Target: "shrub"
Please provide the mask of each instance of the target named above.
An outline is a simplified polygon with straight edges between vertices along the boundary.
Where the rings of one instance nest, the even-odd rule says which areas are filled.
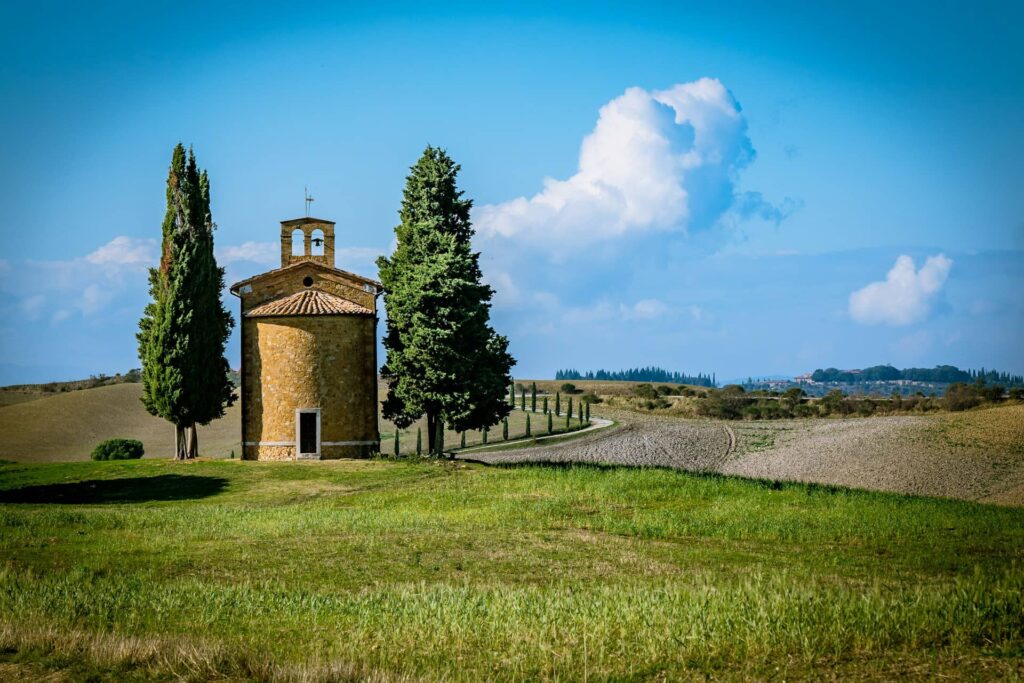
[[[671,395],[675,393],[672,387],[665,385],[661,385],[656,388],[658,394],[661,396],[667,396]]]
[[[805,418],[817,416],[818,412],[815,406],[808,404],[800,404],[794,407],[794,413],[796,417]]]
[[[863,399],[858,402],[857,413],[861,416],[866,417],[875,413],[875,403],[869,399]]]
[[[705,395],[706,397],[697,404],[697,413],[703,416],[724,419],[741,419],[743,408],[748,403],[740,393],[728,392],[724,390],[710,390]]]
[[[1009,390],[1009,399],[1018,401],[1024,400],[1024,388],[1017,387]]]
[[[833,389],[820,399],[819,404],[823,415],[828,415],[834,412],[842,412],[842,409],[845,404],[845,395],[840,389]]]
[[[560,388],[562,392],[569,394],[576,394],[581,392],[574,384],[570,383],[563,383]]]
[[[142,457],[144,453],[143,445],[141,441],[130,439],[115,438],[104,441],[97,445],[91,454],[91,458],[96,461],[138,459]]]
[[[945,407],[951,411],[963,411],[981,404],[983,396],[979,395],[983,390],[979,387],[970,386],[963,383],[953,383],[947,389],[944,398]]]
[[[642,401],[641,405],[648,410],[662,409],[669,407],[672,403],[661,397],[658,397]]]
[[[584,403],[591,404],[591,403],[596,404],[601,403],[603,399],[602,400],[599,396],[592,392],[588,392],[580,395],[580,401]]]
[[[654,399],[658,397],[658,392],[650,383],[635,385],[632,391],[634,395],[643,399]]]

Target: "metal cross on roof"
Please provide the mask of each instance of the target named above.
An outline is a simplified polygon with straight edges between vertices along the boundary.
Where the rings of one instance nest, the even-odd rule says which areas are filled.
[[[305,213],[306,217],[309,217],[310,204],[315,200],[308,192],[308,188],[304,187],[305,203]]]

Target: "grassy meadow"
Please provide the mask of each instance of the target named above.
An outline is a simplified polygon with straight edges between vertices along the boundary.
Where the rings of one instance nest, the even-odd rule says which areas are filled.
[[[336,680],[670,680],[682,678],[1021,678],[1024,670],[1024,509],[658,470],[575,466],[488,467],[462,464],[382,461],[299,463],[141,461],[0,465],[0,678],[63,676],[75,680],[191,679]]]

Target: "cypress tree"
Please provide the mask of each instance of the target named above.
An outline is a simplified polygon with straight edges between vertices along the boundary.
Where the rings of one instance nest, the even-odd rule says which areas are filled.
[[[553,432],[553,416],[551,412],[547,412],[547,430],[549,434]]]
[[[471,203],[456,186],[459,167],[443,150],[428,146],[408,175],[400,210],[400,223],[395,229],[397,246],[392,256],[377,259],[388,318],[384,344],[388,357],[380,372],[389,387],[382,414],[402,427],[426,415],[430,440],[436,440],[436,422],[441,421],[458,430],[494,425],[512,410],[503,393],[512,382],[510,371],[514,361],[508,351],[508,340],[491,329],[489,318],[493,289],[482,282],[478,254],[472,250]]]
[[[589,425],[590,421],[590,404],[589,400],[586,404],[586,421]]]
[[[150,269],[149,286],[151,301],[145,308],[137,336],[139,356],[142,365],[143,403],[149,413],[163,418],[175,424],[175,459],[188,459],[198,456],[197,425],[204,425],[224,415],[224,410],[238,399],[228,375],[231,368],[223,354],[234,320],[219,298],[224,285],[224,270],[216,265],[213,246],[214,225],[210,208],[210,188],[207,173],[198,169],[194,155],[179,143],[173,150],[166,191],[167,207],[162,228],[162,247],[159,267]]]
[[[570,395],[568,400],[567,415],[571,417],[573,414],[573,400],[571,395]]]
[[[531,417],[529,413],[526,414],[525,436],[530,438],[531,434]]]
[[[525,386],[522,390],[521,397],[521,410],[525,411],[526,409],[526,391]]]
[[[416,454],[418,455],[422,455],[422,439],[421,428],[419,426],[417,429]]]
[[[555,415],[560,417],[560,393],[556,391],[555,404]]]
[[[502,436],[503,440],[508,440],[508,418],[506,417],[502,419]]]
[[[400,456],[400,442],[399,431],[396,427],[394,438],[394,455],[396,458]]]
[[[513,381],[509,386],[509,403],[514,406],[515,402],[515,385]]]
[[[537,391],[536,382],[532,382],[531,387],[531,411],[536,413],[537,405]]]
[[[485,426],[482,431],[482,442],[485,446],[488,442],[488,434],[489,428]]]
[[[546,396],[544,397],[543,398],[543,411],[544,413],[548,413],[548,397]]]
[[[571,413],[567,412],[565,416],[565,428],[567,432],[570,428],[570,423]]]

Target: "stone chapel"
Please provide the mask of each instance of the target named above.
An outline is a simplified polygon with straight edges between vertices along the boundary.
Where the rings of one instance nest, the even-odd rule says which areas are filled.
[[[281,222],[281,267],[236,283],[229,290],[241,299],[241,395],[243,459],[256,460],[280,460],[364,457],[379,449],[376,340],[377,298],[382,290],[382,283],[336,268],[334,222],[308,217]]]

